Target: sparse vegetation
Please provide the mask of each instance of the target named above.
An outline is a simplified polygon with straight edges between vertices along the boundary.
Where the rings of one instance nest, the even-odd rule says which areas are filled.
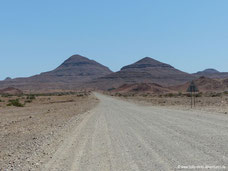
[[[29,95],[27,97],[28,100],[32,100],[36,99],[35,95],[33,94]]]
[[[81,94],[76,95],[79,97],[83,97],[85,95]]]
[[[72,95],[81,95],[79,94],[88,95],[91,93],[89,92],[84,91],[80,92],[60,92],[48,93],[44,93],[30,94],[26,95],[29,96],[36,96],[34,97],[43,96],[57,96]]]
[[[210,95],[208,96],[213,97],[221,97],[222,95],[222,93],[210,93]]]
[[[182,96],[182,92],[178,92],[178,96]]]
[[[32,100],[25,100],[25,103],[32,103]]]
[[[175,97],[176,95],[172,93],[169,93],[165,96],[168,97]]]
[[[14,95],[8,94],[3,94],[0,96],[5,97],[12,97]]]
[[[9,106],[14,106],[19,107],[23,107],[25,106],[21,103],[20,103],[19,99],[15,99],[7,101],[10,102],[6,105]]]
[[[187,93],[186,95],[187,97],[191,97],[192,96],[191,93]]]
[[[175,93],[157,94],[150,93],[142,94],[138,93],[140,94],[134,93],[121,93],[117,92],[115,93],[111,93],[112,96],[119,96],[128,97],[137,96],[152,98],[152,97],[165,98],[179,98],[184,97],[182,98],[186,97],[190,98],[192,96],[197,98],[206,97],[221,97],[226,96],[228,95],[228,91],[224,91],[225,92],[201,92],[193,93],[191,96],[191,93],[188,93],[184,92],[186,93],[181,92]],[[108,94],[110,95],[109,92]]]
[[[109,88],[108,91],[112,91],[116,89],[117,88]]]
[[[195,93],[195,97],[202,97],[203,95],[203,93],[201,92],[196,94]]]

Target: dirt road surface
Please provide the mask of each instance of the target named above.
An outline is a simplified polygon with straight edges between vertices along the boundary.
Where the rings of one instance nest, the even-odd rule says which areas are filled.
[[[106,171],[110,170],[114,171],[129,170],[141,171],[143,170],[147,171],[152,170],[156,171],[177,170],[187,170],[180,167],[197,166],[205,167],[210,166],[214,170],[228,170],[228,116],[221,114],[191,111],[176,110],[159,107],[147,107],[138,105],[117,99],[102,95],[97,93],[96,95],[100,102],[98,106],[91,111],[85,114],[85,117],[81,123],[75,127],[75,129],[67,135],[65,140],[56,152],[52,159],[43,166],[42,170],[59,170],[63,171],[76,170]]]

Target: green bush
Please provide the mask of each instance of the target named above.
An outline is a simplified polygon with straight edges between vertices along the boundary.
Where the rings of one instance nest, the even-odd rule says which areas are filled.
[[[195,97],[202,97],[203,94],[201,92],[196,94],[195,93]]]
[[[186,95],[187,97],[191,97],[192,96],[191,93],[187,93]]]
[[[8,94],[3,94],[0,96],[5,97],[12,97],[14,95]]]
[[[32,100],[36,99],[35,95],[28,95],[27,98],[28,100]]]
[[[213,93],[212,92],[211,97],[221,97],[222,95],[222,93]]]
[[[20,107],[24,107],[24,105],[20,103],[19,99],[13,99],[15,100],[11,100],[7,101],[10,102],[6,105],[9,106],[13,106]]]
[[[117,88],[110,88],[106,91],[112,91],[116,89]]]
[[[175,97],[176,95],[172,93],[169,93],[164,96],[168,97],[172,98],[170,97]]]
[[[182,92],[178,92],[178,96],[182,96]]]
[[[81,94],[78,94],[77,97],[83,97],[85,95]]]

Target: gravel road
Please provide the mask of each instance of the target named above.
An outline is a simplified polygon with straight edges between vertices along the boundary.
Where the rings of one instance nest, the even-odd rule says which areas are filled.
[[[75,129],[67,135],[65,140],[56,152],[52,159],[45,164],[42,170],[59,170],[63,171],[76,170],[106,171],[111,170],[116,171],[125,170],[147,171],[185,170],[184,167],[211,167],[211,170],[228,170],[228,116],[220,114],[202,112],[167,109],[163,107],[154,107],[156,106],[147,107],[138,105],[117,99],[96,93],[95,95],[99,98],[100,102],[98,106],[85,114],[85,117],[81,123],[75,127]]]

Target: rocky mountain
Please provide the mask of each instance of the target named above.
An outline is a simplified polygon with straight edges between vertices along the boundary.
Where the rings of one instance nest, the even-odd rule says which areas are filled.
[[[7,77],[5,78],[6,82],[7,80],[11,80],[13,78],[9,77]]]
[[[161,94],[170,92],[171,91],[167,88],[161,86],[161,85],[153,83],[136,83],[132,84],[125,84],[115,89],[111,90],[111,92],[122,93],[148,93]]]
[[[9,88],[1,89],[0,90],[0,94],[5,94],[16,95],[20,95],[24,93],[20,90],[12,87],[7,87]]]
[[[19,78],[10,80],[0,81],[0,88],[5,88],[10,86],[13,87],[19,88],[23,90],[42,90],[40,91],[47,90],[52,90],[73,89],[81,87],[83,88],[83,83],[96,78],[104,76],[113,72],[108,68],[100,64],[95,61],[79,55],[73,55],[65,61],[58,67],[54,70],[30,77],[26,78]]]
[[[219,92],[228,91],[228,79],[223,80],[217,79],[208,78],[203,76],[194,80],[195,85],[197,86],[200,92]],[[170,87],[171,90],[174,90],[182,92],[186,92],[186,91],[189,86],[191,82],[187,82],[187,83],[180,85]]]
[[[214,74],[221,73],[217,70],[212,68],[208,69],[206,69],[203,71],[198,72],[199,75],[200,73],[203,74]]]
[[[181,71],[177,69],[176,69],[170,65],[163,63],[149,57],[146,57],[130,65],[128,65],[124,67],[119,71],[94,80],[90,83],[90,84],[99,88],[105,89],[112,88],[116,88],[124,84],[145,83],[156,83],[165,86],[175,85],[182,84],[186,82],[194,79],[195,77],[190,74]]]
[[[211,78],[228,78],[228,73],[223,73],[213,69],[209,69],[193,74],[189,74],[181,71],[168,64],[156,60],[149,57],[146,57],[130,65],[125,66],[119,71],[114,73],[110,69],[95,61],[79,55],[73,55],[65,61],[58,67],[51,71],[42,73],[31,77],[25,78],[7,79],[3,81],[0,81],[0,89],[12,87],[25,91],[59,91],[64,90],[87,89],[99,89],[106,90],[112,88],[117,88],[125,84],[126,89],[132,91],[138,90],[147,91],[166,91],[165,87],[181,85],[179,88],[185,89],[183,85],[187,86],[185,83],[200,77],[205,76]],[[203,82],[206,78],[203,81],[201,77],[198,81],[202,85],[203,89],[212,89],[216,88],[221,89],[220,84],[211,80],[206,80],[206,83]],[[222,84],[228,84],[228,81],[224,79]],[[221,80],[215,80],[221,83]],[[162,87],[157,86],[159,83]]]
[[[210,78],[222,78],[220,79],[228,78],[228,72],[220,72],[214,69],[205,69],[207,70],[197,72],[197,73],[192,74],[197,77],[202,77],[202,76]]]
[[[75,79],[79,79],[88,80],[103,76],[109,74],[113,72],[108,68],[93,60],[89,60],[88,58],[78,55],[74,55],[67,59],[67,60],[54,70],[49,72],[43,73],[40,75],[45,76],[49,76],[69,78],[71,82],[72,79],[71,78]]]

